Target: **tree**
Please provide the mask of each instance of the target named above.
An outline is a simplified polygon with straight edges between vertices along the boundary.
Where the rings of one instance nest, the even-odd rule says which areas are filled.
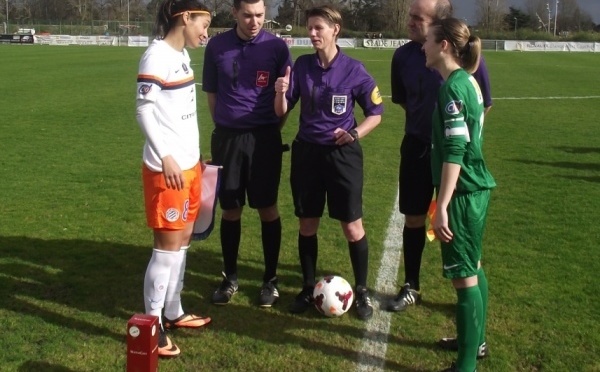
[[[346,2],[346,9],[344,19],[344,23],[346,24],[346,28],[354,30],[369,31],[382,31],[382,25],[380,21],[380,16],[382,12],[380,10],[380,1],[376,0],[350,0]]]
[[[304,15],[304,11],[316,5],[320,5],[322,3],[317,1],[307,0],[279,0],[279,6],[278,10],[284,13],[278,16],[274,19],[281,24],[290,24],[296,27],[300,27],[304,26],[305,22]],[[323,3],[332,3],[331,2],[321,2]]]
[[[71,7],[74,11],[78,20],[82,22],[87,19],[92,18],[88,11],[91,5],[91,0],[66,0],[67,5]]]
[[[591,15],[585,11],[581,10],[576,0],[561,0],[558,4],[557,30],[570,31],[577,31],[592,30],[594,26]]]
[[[579,31],[592,30],[594,25],[590,14],[580,9],[576,0],[559,0],[558,7],[557,30],[570,31]],[[528,13],[533,19],[537,19],[538,23],[534,29],[543,29],[549,32],[554,29],[554,21],[556,6],[555,0],[526,0],[525,6]]]
[[[505,28],[504,19],[507,9],[506,0],[476,0],[476,14],[479,24],[488,32],[497,32]]]
[[[578,31],[588,31],[594,29],[594,23],[591,15],[588,13],[579,9],[575,12],[574,12],[572,24],[571,26],[573,30]]]
[[[63,19],[71,16],[72,14],[71,10],[67,8],[66,4],[64,0],[35,0],[31,2],[31,15],[32,19]]]
[[[304,11],[310,7],[323,4],[332,4],[340,10],[344,21],[344,25],[343,29],[348,30],[375,32],[381,32],[388,31],[388,33],[397,34],[406,29],[406,24],[408,17],[408,10],[411,0],[294,0],[279,0],[278,3],[276,21],[282,24],[290,24],[300,28],[305,24]]]
[[[531,17],[527,14],[518,9],[513,7],[509,7],[509,13],[504,16],[504,23],[509,26],[509,30],[514,30],[532,26],[531,25]]]
[[[224,9],[226,8],[221,8],[215,13],[211,23],[211,27],[220,28],[231,28],[235,23],[231,9],[231,7]]]
[[[546,6],[546,0],[528,0],[527,6],[528,12],[532,19],[538,19],[537,26],[534,26],[536,22],[532,22],[533,29],[548,31],[549,27],[550,17],[545,17],[548,12],[548,8]]]
[[[230,27],[233,25],[234,21],[232,14],[233,0],[206,0],[205,2],[213,14],[213,18],[211,24],[212,27],[220,28],[223,27]],[[268,7],[267,12],[268,14]]]
[[[282,0],[277,10],[277,15],[274,19],[282,25],[293,24],[295,12],[295,4],[293,0]]]
[[[390,30],[396,35],[406,32],[408,20],[408,12],[411,0],[384,0],[383,2],[381,19],[383,19],[385,29]]]
[[[139,22],[154,22],[161,0],[8,0],[9,25],[34,25],[48,21],[66,23],[77,23],[94,25],[95,20],[116,21],[120,24]],[[397,37],[406,34],[409,7],[412,0],[265,0],[273,6],[267,8],[266,18],[274,19],[282,25],[290,24],[298,28],[305,28],[304,11],[310,7],[322,4],[331,4],[339,8],[344,20],[343,30],[352,31],[384,33],[386,37]],[[556,21],[557,31],[586,31],[593,30],[595,26],[591,15],[580,8],[577,0],[560,0],[556,10],[556,0],[524,0],[523,9],[506,7],[508,0],[475,0],[476,12],[479,25],[483,30],[490,32],[519,29],[529,27],[552,32]],[[203,0],[213,13],[212,27],[231,27],[234,21],[231,14],[233,0]],[[6,19],[6,12],[1,12],[0,20]]]

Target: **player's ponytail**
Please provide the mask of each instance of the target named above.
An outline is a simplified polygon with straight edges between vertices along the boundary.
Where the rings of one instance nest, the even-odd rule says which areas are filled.
[[[455,18],[448,18],[434,22],[431,27],[435,27],[434,34],[436,43],[446,40],[451,46],[453,55],[461,66],[470,73],[473,73],[478,67],[481,54],[481,42],[479,37],[471,35],[468,26],[463,22]]]
[[[157,17],[156,18],[154,34],[160,38],[164,38],[176,23],[179,17],[183,12],[190,11],[204,11],[209,12],[208,7],[198,0],[163,0],[158,7]]]
[[[460,53],[460,58],[462,63],[462,67],[471,74],[475,72],[478,68],[481,54],[481,40],[476,36],[471,35],[466,43]]]

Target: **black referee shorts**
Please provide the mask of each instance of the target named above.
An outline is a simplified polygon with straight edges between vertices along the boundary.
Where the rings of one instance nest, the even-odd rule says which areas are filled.
[[[295,139],[292,145],[290,180],[295,209],[295,216],[302,218],[321,218],[323,213],[326,202],[330,217],[343,222],[352,222],[362,218],[363,162],[363,155],[361,145],[357,142],[341,146],[329,146],[310,143]]]
[[[217,127],[213,130],[211,141],[211,148],[212,164],[223,166],[222,177],[219,192],[219,200],[221,208],[225,210],[232,209],[244,206],[248,196],[248,203],[251,208],[264,208],[272,206],[277,203],[282,164],[282,143],[281,132],[277,126],[266,126],[247,130],[242,130]]]
[[[405,135],[402,142],[400,151],[401,155],[399,178],[399,208],[400,212],[406,215],[426,215],[433,195],[434,189],[432,182],[431,159],[431,144],[426,143],[415,137],[410,135]]]

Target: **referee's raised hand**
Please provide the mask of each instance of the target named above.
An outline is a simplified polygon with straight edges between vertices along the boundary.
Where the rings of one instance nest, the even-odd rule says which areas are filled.
[[[287,65],[284,77],[278,77],[275,83],[274,88],[276,93],[274,102],[276,115],[281,118],[284,118],[287,112],[287,101],[285,98],[285,94],[288,90],[289,86],[291,71],[291,67]]]
[[[291,72],[291,67],[287,65],[286,70],[286,71],[284,76],[277,79],[275,83],[275,92],[278,93],[285,94],[288,90]]]

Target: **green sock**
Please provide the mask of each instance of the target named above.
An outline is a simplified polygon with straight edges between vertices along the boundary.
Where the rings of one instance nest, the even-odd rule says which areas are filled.
[[[479,345],[483,344],[486,340],[486,336],[485,331],[486,333],[487,312],[488,294],[488,283],[483,267],[481,267],[478,272],[478,286],[481,294],[482,302],[482,313],[481,332],[479,340]]]
[[[466,371],[471,372],[476,370],[477,355],[481,331],[482,309],[482,300],[481,293],[478,286],[463,288],[457,289],[458,300],[456,318],[458,346],[458,357],[456,365],[459,371]]]

